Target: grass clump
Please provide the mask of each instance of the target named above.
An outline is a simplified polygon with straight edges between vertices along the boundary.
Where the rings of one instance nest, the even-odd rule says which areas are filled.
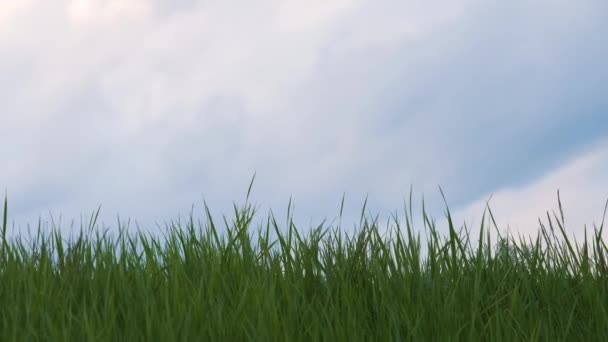
[[[87,230],[82,230],[77,238],[65,242],[56,230],[46,235],[39,230],[35,239],[26,245],[21,238],[6,241],[7,200],[4,204],[0,265],[0,341],[323,341],[602,341],[608,334],[608,288],[605,244],[601,238],[603,226],[596,230],[593,245],[573,246],[566,236],[560,202],[561,222],[555,214],[546,228],[541,222],[541,233],[535,241],[517,243],[513,237],[499,237],[498,244],[492,246],[489,232],[490,222],[497,228],[491,211],[484,213],[477,241],[472,244],[469,232],[456,231],[448,208],[449,237],[440,238],[434,223],[423,210],[424,227],[428,235],[426,256],[421,253],[420,237],[412,226],[411,197],[410,192],[410,211],[405,210],[405,223],[393,217],[393,226],[382,234],[376,221],[362,216],[358,230],[350,236],[336,227],[317,227],[302,235],[290,219],[287,227],[280,228],[271,212],[266,222],[253,227],[255,209],[248,204],[239,209],[235,206],[231,225],[224,217],[225,229],[219,229],[205,203],[206,223],[195,226],[192,219],[186,224],[170,224],[163,239],[141,233],[132,236],[122,231],[114,238],[93,229],[99,210]],[[556,229],[566,240],[560,243],[557,238]]]

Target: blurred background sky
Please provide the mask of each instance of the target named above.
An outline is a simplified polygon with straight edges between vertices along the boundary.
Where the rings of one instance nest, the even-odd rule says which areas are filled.
[[[101,204],[100,222],[115,228],[117,215],[137,221],[144,230],[188,214],[194,205],[194,216],[202,217],[204,199],[214,214],[232,216],[232,202],[243,203],[251,177],[256,173],[251,199],[264,220],[270,208],[283,223],[290,196],[295,204],[295,218],[302,229],[337,218],[343,193],[345,197],[344,228],[355,226],[367,194],[369,214],[385,219],[402,208],[412,186],[415,226],[421,228],[421,198],[443,232],[444,205],[437,186],[442,186],[457,224],[478,225],[487,199],[501,229],[510,226],[512,232],[529,233],[538,231],[537,217],[557,208],[557,192],[559,188],[569,231],[576,234],[601,222],[608,191],[608,2],[604,0],[483,1],[295,0],[218,1],[172,0],[1,0],[0,5],[0,187],[9,194],[9,221],[14,224],[14,233],[61,215],[64,230],[74,218],[77,225]]]

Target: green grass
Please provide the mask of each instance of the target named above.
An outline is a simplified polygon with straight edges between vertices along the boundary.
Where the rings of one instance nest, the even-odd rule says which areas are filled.
[[[606,244],[600,239],[603,225],[596,230],[592,245],[575,246],[567,239],[562,215],[550,217],[547,226],[542,225],[537,239],[526,244],[511,237],[500,237],[498,245],[490,243],[490,227],[498,230],[491,211],[484,212],[479,235],[469,237],[468,230],[457,232],[447,209],[449,236],[440,237],[433,221],[423,208],[424,232],[428,234],[427,252],[422,255],[419,229],[412,226],[412,211],[405,209],[405,223],[394,217],[389,231],[380,230],[376,220],[363,217],[355,234],[346,234],[338,227],[318,227],[301,234],[290,219],[287,227],[280,227],[272,214],[254,226],[256,211],[247,201],[242,208],[235,207],[232,222],[224,218],[223,226],[217,225],[205,203],[206,222],[196,227],[191,220],[184,224],[169,224],[164,238],[138,232],[132,236],[121,230],[116,237],[101,233],[95,228],[98,212],[76,238],[65,241],[56,230],[44,235],[40,230],[28,244],[19,237],[7,242],[7,202],[5,198],[4,206],[0,268],[0,341],[384,341],[604,341],[608,335],[608,289]]]

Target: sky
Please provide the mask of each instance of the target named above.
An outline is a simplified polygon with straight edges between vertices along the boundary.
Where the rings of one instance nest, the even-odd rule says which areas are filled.
[[[214,214],[232,216],[232,205],[243,203],[253,174],[255,179],[250,200],[258,209],[260,221],[271,211],[283,223],[290,197],[295,205],[294,218],[303,229],[337,218],[343,194],[346,201],[342,221],[346,230],[357,223],[366,197],[368,214],[386,218],[401,213],[412,188],[415,227],[421,228],[421,201],[445,232],[445,206],[438,188],[442,187],[456,225],[478,226],[487,200],[500,228],[531,235],[538,231],[538,218],[557,208],[557,189],[564,207],[567,230],[576,236],[600,224],[608,195],[608,148],[608,2],[601,0],[482,1],[296,0],[220,1],[169,0],[4,0],[0,2],[0,187],[8,194],[11,235],[37,227],[38,219],[55,222],[61,217],[60,229],[89,216],[101,205],[99,223],[110,228],[129,218],[148,231],[190,213],[203,218],[203,200]]]

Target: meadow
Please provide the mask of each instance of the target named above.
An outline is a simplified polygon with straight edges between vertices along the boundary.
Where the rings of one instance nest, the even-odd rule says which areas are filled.
[[[411,197],[409,209],[405,208],[405,223],[395,216],[388,230],[380,229],[376,218],[366,216],[364,203],[360,223],[355,233],[347,234],[338,227],[320,225],[304,232],[289,221],[286,227],[279,225],[272,214],[256,225],[256,209],[246,201],[241,207],[234,205],[234,216],[215,223],[205,202],[206,222],[197,225],[192,221],[168,224],[163,238],[145,233],[109,235],[95,227],[99,210],[75,238],[65,239],[56,231],[38,233],[26,240],[21,237],[7,239],[8,201],[4,200],[0,262],[0,341],[538,341],[604,341],[608,339],[608,276],[606,245],[601,238],[603,224],[596,228],[590,244],[586,241],[580,246],[567,238],[560,201],[559,213],[547,214],[547,225],[540,223],[538,239],[528,241],[508,235],[491,244],[490,230],[499,231],[490,207],[484,212],[478,235],[473,236],[466,226],[456,229],[446,203],[449,235],[440,237],[433,219],[422,211],[427,253],[421,254],[420,228],[412,226]]]

